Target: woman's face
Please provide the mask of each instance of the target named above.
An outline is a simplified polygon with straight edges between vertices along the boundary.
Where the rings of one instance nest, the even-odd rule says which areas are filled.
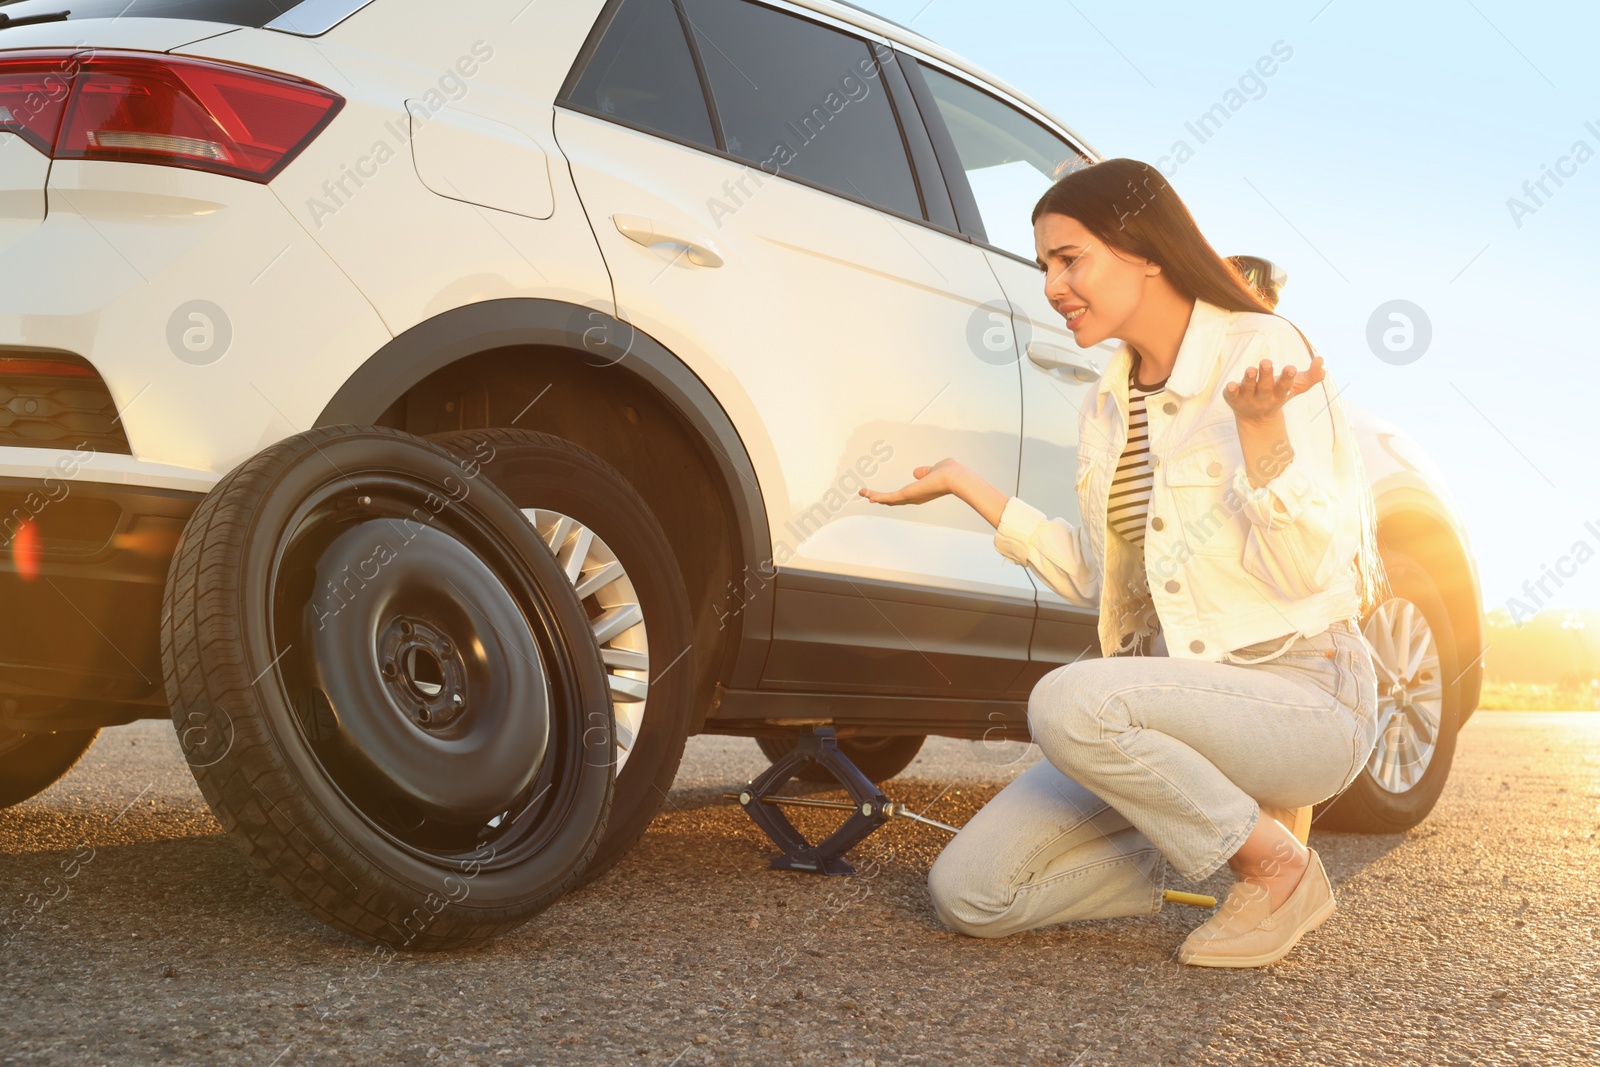
[[[1045,293],[1052,306],[1062,315],[1080,347],[1089,347],[1113,337],[1121,338],[1121,331],[1140,306],[1147,281],[1160,269],[1144,258],[1117,252],[1096,238],[1073,217],[1048,212],[1038,219],[1035,230],[1038,259],[1046,275]]]

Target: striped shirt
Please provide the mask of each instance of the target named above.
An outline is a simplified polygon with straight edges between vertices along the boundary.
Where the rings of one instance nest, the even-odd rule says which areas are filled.
[[[1135,350],[1128,383],[1129,411],[1129,438],[1113,480],[1108,507],[1108,524],[1132,545],[1142,546],[1153,482],[1153,470],[1149,464],[1147,398],[1165,389],[1167,378],[1148,388],[1138,383],[1139,357]],[[1133,640],[1126,651],[1134,654],[1154,655],[1157,641],[1164,643],[1161,623],[1141,564],[1139,586],[1129,607],[1139,626],[1151,632],[1150,638]],[[1235,650],[1224,653],[1223,661],[1233,663],[1256,663],[1276,659],[1300,638],[1298,631],[1271,640],[1278,646],[1254,659],[1239,659]]]
[[[1142,545],[1153,483],[1153,470],[1149,462],[1149,443],[1146,398],[1165,389],[1167,378],[1152,386],[1144,386],[1138,383],[1139,359],[1136,349],[1128,380],[1129,422],[1128,439],[1112,481],[1107,506],[1107,520],[1112,529],[1133,545]]]

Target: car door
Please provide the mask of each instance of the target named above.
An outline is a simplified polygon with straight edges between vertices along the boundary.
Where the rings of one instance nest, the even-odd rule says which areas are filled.
[[[1087,154],[1030,109],[963,73],[921,56],[904,61],[909,82],[919,97],[965,232],[982,247],[1010,302],[1022,380],[1023,430],[1018,496],[1051,515],[1080,521],[1074,474],[1077,468],[1079,411],[1118,344],[1111,340],[1089,349],[1080,348],[1044,295],[1045,278],[1038,264],[1031,219],[1034,206],[1055,180],[1089,161]],[[1072,605],[1035,577],[1040,607],[1030,655],[1034,663],[1057,664],[1098,652],[1097,612]]]
[[[916,506],[875,505],[856,494],[862,484],[886,491],[911,482],[913,468],[955,456],[1008,492],[1017,484],[1021,405],[1016,361],[987,358],[966,340],[973,323],[1005,299],[984,252],[960,235],[931,147],[888,46],[799,10],[750,0],[626,0],[611,5],[564,89],[555,129],[610,269],[620,316],[682,357],[724,403],[751,456],[774,535],[773,570],[743,575],[745,588],[772,581],[776,619],[762,686],[839,691],[993,696],[1006,691],[1025,665],[1035,603],[1032,582],[992,550],[992,527],[955,496]],[[918,158],[934,180],[919,183]]]

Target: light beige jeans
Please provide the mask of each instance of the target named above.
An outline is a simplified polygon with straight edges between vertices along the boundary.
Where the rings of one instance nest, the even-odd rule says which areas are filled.
[[[974,936],[993,937],[1067,921],[1155,913],[1162,907],[1168,860],[1184,878],[1199,882],[1220,868],[1248,837],[1265,806],[1292,808],[1318,803],[1342,791],[1360,773],[1376,741],[1377,682],[1370,654],[1353,620],[1338,620],[1323,634],[1286,643],[1284,637],[1233,650],[1230,663],[1168,658],[1159,636],[1152,654],[1081,660],[1055,669],[1036,682],[1028,703],[1029,730],[1045,756],[1006,786],[955,835],[930,868],[928,883],[936,912],[948,928]]]

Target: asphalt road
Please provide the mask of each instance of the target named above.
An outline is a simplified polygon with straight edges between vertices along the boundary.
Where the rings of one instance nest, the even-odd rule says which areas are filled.
[[[1156,916],[1067,924],[992,941],[946,932],[927,900],[925,873],[947,837],[933,828],[891,823],[851,852],[858,874],[833,878],[767,869],[773,849],[737,805],[720,797],[761,771],[766,763],[749,739],[696,738],[665,810],[639,847],[612,871],[489,948],[444,956],[400,957],[380,967],[371,949],[315,923],[252,874],[206,809],[165,723],[109,730],[76,771],[43,796],[0,815],[0,949],[0,1063],[37,1064],[592,1064],[809,1063],[830,1065],[1312,1063],[1541,1064],[1600,1062],[1600,850],[1600,713],[1482,713],[1464,731],[1453,777],[1431,818],[1406,835],[1370,837],[1312,831],[1337,890],[1341,909],[1274,968],[1235,971],[1184,967],[1173,953],[1206,912],[1170,903]],[[886,792],[958,826],[1039,753],[1021,744],[1003,754],[938,738]],[[15,909],[55,894],[63,861],[88,852],[63,896],[18,926]],[[1221,897],[1229,881],[1226,866],[1198,889]]]

